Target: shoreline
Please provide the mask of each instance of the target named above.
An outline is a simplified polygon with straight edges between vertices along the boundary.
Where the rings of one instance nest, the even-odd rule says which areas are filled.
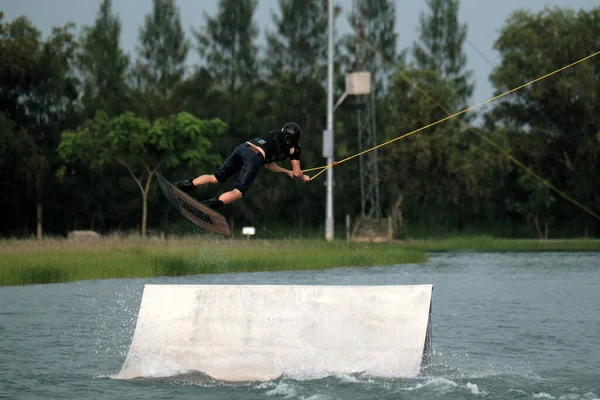
[[[131,278],[267,271],[312,270],[345,267],[383,266],[405,264],[419,264],[427,262],[427,252],[600,252],[600,240],[594,239],[537,240],[523,239],[500,239],[488,237],[459,237],[444,239],[408,240],[378,243],[295,239],[261,240],[233,240],[210,236],[188,236],[165,239],[132,237],[127,238],[109,237],[90,240],[75,240],[60,238],[48,238],[40,241],[33,239],[24,240],[10,239],[0,240],[0,286],[69,282],[80,280]]]

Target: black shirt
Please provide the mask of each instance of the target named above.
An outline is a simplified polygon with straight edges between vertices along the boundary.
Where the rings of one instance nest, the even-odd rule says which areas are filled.
[[[285,132],[274,130],[263,136],[254,138],[248,141],[265,150],[265,157],[264,164],[284,160],[288,157],[291,159],[299,160],[301,151],[301,149],[297,139],[293,136]],[[294,148],[294,153],[290,156],[290,149]]]

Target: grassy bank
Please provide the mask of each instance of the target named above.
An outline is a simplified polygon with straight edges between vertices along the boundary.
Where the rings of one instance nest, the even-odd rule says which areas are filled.
[[[600,251],[600,240],[596,239],[552,239],[548,240],[522,239],[502,239],[485,236],[471,236],[469,237],[455,237],[444,239],[420,240],[408,240],[404,242],[407,247],[426,252],[431,251],[475,251],[498,252],[527,252],[550,251]]]
[[[104,239],[88,242],[75,242],[64,239],[28,240],[0,240],[0,286],[73,281],[77,280],[188,275],[192,274],[281,270],[322,269],[343,266],[360,266],[420,263],[425,262],[427,251],[600,251],[600,240],[512,240],[487,237],[474,237],[427,240],[409,240],[391,243],[348,243],[344,241],[325,242],[321,240],[308,240],[238,241],[209,239],[205,236],[164,240],[131,238],[123,239]]]
[[[240,272],[279,270],[320,269],[344,266],[388,265],[425,262],[427,256],[421,251],[399,245],[350,243],[342,242],[326,243],[322,241],[235,241],[196,239],[144,240],[132,238],[124,240],[106,239],[91,242],[72,242],[67,240],[21,241],[12,240],[0,241],[0,286],[25,284],[63,282],[88,279],[97,279],[185,275],[209,273]]]

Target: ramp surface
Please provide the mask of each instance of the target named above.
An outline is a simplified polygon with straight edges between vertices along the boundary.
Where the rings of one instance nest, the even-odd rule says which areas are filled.
[[[163,377],[198,371],[222,381],[259,381],[275,379],[283,374],[362,373],[372,376],[410,378],[418,375],[429,337],[432,286],[313,286],[291,285],[146,285],[130,350],[118,377],[122,379],[141,377]]]

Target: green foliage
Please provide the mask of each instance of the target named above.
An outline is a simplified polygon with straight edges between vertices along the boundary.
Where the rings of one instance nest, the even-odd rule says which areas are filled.
[[[522,201],[518,198],[514,200],[508,197],[506,201],[508,210],[514,211],[524,216],[528,221],[532,221],[535,225],[536,231],[540,239],[548,239],[548,224],[551,217],[550,209],[553,203],[555,203],[555,198],[551,193],[550,189],[527,174],[521,174],[518,183],[521,189],[525,194]]]
[[[466,59],[463,48],[466,39],[467,25],[459,23],[458,18],[459,0],[426,0],[429,9],[427,14],[422,12],[420,16],[420,40],[414,43],[413,52],[416,66],[423,69],[438,71],[443,78],[452,81],[456,93],[454,102],[450,103],[446,99],[442,99],[448,109],[455,112],[465,108],[472,93],[474,86],[470,81],[471,71],[465,71]]]
[[[354,32],[343,38],[347,60],[346,62],[348,70],[355,71],[370,71],[375,82],[374,89],[378,95],[382,94],[384,85],[391,69],[391,62],[395,61],[397,52],[396,47],[398,36],[395,31],[396,13],[395,3],[390,0],[359,0],[354,2],[353,13],[347,18]]]
[[[35,230],[37,207],[43,209],[44,233],[63,234],[72,229],[124,230],[158,228],[167,233],[173,227],[163,197],[154,189],[153,174],[158,168],[175,181],[211,171],[239,143],[295,120],[303,127],[302,166],[308,168],[322,166],[321,134],[326,125],[327,3],[321,0],[279,0],[262,54],[257,43],[258,31],[254,18],[258,0],[220,0],[215,15],[206,15],[194,35],[202,65],[185,64],[189,47],[175,0],[156,0],[140,29],[140,44],[132,64],[119,46],[120,23],[110,0],[102,0],[94,24],[77,31],[72,22],[56,28],[45,38],[26,17],[6,21],[0,16],[0,209],[0,235],[27,235]],[[503,233],[516,237],[537,236],[598,235],[600,222],[565,199],[532,181],[508,160],[508,153],[596,213],[600,213],[600,96],[600,63],[593,58],[495,102],[479,127],[471,126],[471,112],[378,149],[382,210],[393,217],[403,237],[472,232]],[[407,49],[396,48],[395,7],[393,0],[355,0],[349,22],[364,40],[347,37],[336,41],[335,98],[342,94],[345,69],[371,68],[376,80],[377,143],[395,138],[436,121],[468,104],[473,85],[463,49],[467,27],[458,20],[459,0],[429,0],[420,20],[419,40]],[[516,11],[506,22],[495,43],[501,60],[491,77],[497,92],[504,92],[597,51],[600,8],[589,10],[547,9],[542,12]],[[280,174],[260,173],[249,195],[222,211],[234,227],[249,223],[268,230],[269,237],[322,237],[325,198],[324,175],[307,185],[298,185]],[[345,214],[359,213],[359,157],[335,169],[335,222],[342,226]],[[355,155],[358,149],[356,101],[350,97],[335,113],[336,159]],[[160,261],[175,274],[187,268],[177,260]],[[233,181],[201,191],[202,197],[231,188]],[[498,143],[501,151],[481,138]],[[56,265],[48,264],[47,277]],[[178,219],[187,230],[194,227]]]
[[[209,71],[205,68],[200,68],[195,71],[182,82],[174,88],[174,92],[172,96],[174,107],[182,111],[186,111],[202,119],[219,118],[225,121],[228,115],[226,111],[226,93],[220,90],[217,84]]]
[[[72,69],[76,45],[73,35],[74,24],[67,24],[63,27],[55,27],[46,41],[42,41],[40,33],[26,17],[20,17],[9,23],[3,23],[0,17],[0,57],[2,58],[0,99],[3,112],[6,112],[8,117],[18,123],[31,126],[50,126],[60,120],[65,112],[72,108],[72,102],[77,96],[77,82]]]
[[[219,163],[220,158],[211,152],[212,144],[216,138],[224,133],[227,127],[220,119],[200,120],[188,113],[182,112],[167,119],[161,118],[156,121],[148,133],[148,140],[164,158],[164,165],[168,168],[174,168],[183,163],[190,168],[200,170],[213,168]]]
[[[6,155],[8,177],[3,175],[2,188],[5,209],[22,221],[15,226],[11,218],[7,218],[7,223],[0,226],[0,234],[16,229],[24,231],[35,225],[34,209],[45,209],[49,215],[54,215],[54,207],[58,208],[56,202],[45,200],[60,194],[60,189],[50,173],[55,166],[56,156],[55,148],[58,143],[59,129],[66,129],[78,118],[76,105],[78,82],[73,69],[74,56],[77,46],[73,36],[74,24],[54,28],[46,40],[42,40],[40,33],[26,17],[20,17],[5,24],[0,13],[0,57],[2,61],[0,68],[0,107],[5,117],[16,123],[4,133],[8,144],[7,151],[18,153]]]
[[[174,107],[173,90],[184,80],[185,72],[185,62],[189,48],[189,43],[182,28],[179,10],[174,0],[153,0],[153,10],[151,14],[147,15],[139,33],[140,47],[138,47],[138,59],[135,65],[133,77],[137,94],[136,108],[140,110],[140,114],[152,120],[162,116],[167,116],[176,111]]]
[[[40,81],[35,89],[24,103],[27,109],[27,113],[38,130],[45,131],[52,129],[52,135],[45,133],[44,138],[48,146],[56,145],[60,128],[78,112],[74,103],[78,96],[79,82],[74,69],[76,52],[78,45],[75,39],[75,25],[71,22],[62,27],[54,27],[51,34],[39,49],[38,68],[37,72]]]
[[[83,92],[82,101],[86,114],[91,117],[99,110],[104,110],[110,115],[115,115],[121,113],[126,103],[126,75],[129,64],[129,58],[119,46],[121,26],[118,16],[112,13],[112,0],[103,0],[98,13],[94,26],[84,26],[80,40],[80,50],[77,55],[78,67],[82,74],[83,86]]]
[[[257,0],[220,0],[218,14],[214,17],[204,14],[205,24],[201,30],[194,33],[198,43],[198,50],[201,57],[206,60],[206,67],[213,72],[215,79],[223,84],[225,88],[237,89],[243,84],[249,83],[257,78],[257,55],[258,49],[255,43],[258,36],[259,30],[253,19],[258,2]]]
[[[505,126],[515,157],[525,163],[535,172],[582,203],[598,212],[600,208],[600,174],[600,146],[597,137],[600,126],[600,64],[592,59],[539,82],[497,102],[489,119],[499,126]],[[600,23],[600,8],[576,12],[569,9],[548,8],[538,13],[522,10],[514,12],[506,22],[494,46],[501,56],[501,63],[494,71],[490,78],[498,92],[503,92],[578,60],[597,51],[600,46],[600,38],[597,34],[597,27]],[[523,204],[519,208],[521,215],[530,215],[533,220],[540,209],[552,213],[557,220],[574,222],[582,226],[598,226],[598,222],[554,194],[557,202],[549,202],[549,193],[544,194],[544,199],[536,200],[540,191],[537,185],[524,184],[517,176],[509,193],[526,192],[522,197],[509,200],[514,204]]]
[[[38,180],[38,174],[43,174],[48,168],[47,159],[40,154],[40,150],[33,139],[25,129],[18,127],[14,121],[9,120],[5,113],[0,113],[0,194],[0,218],[4,229],[23,226],[19,217],[28,211],[26,207],[35,197]]]
[[[279,0],[280,15],[272,14],[275,31],[267,31],[267,56],[265,63],[271,75],[284,75],[281,73],[289,73],[297,83],[301,82],[305,79],[315,77],[317,73],[325,70],[327,59],[327,3],[320,0]]]
[[[41,34],[26,17],[20,17],[9,23],[3,21],[3,14],[0,12],[0,57],[3,61],[0,65],[0,74],[2,86],[0,93],[1,108],[10,119],[22,119],[24,112],[20,99],[30,93],[39,80],[36,68],[38,64],[39,48],[41,40]]]
[[[48,167],[46,159],[39,153],[39,150],[31,136],[23,129],[17,127],[15,123],[7,118],[5,114],[0,113],[0,181],[8,187],[7,182],[16,183],[20,186],[20,190],[28,196],[32,195],[32,190],[35,186],[36,181],[36,174],[47,169]],[[8,194],[8,190],[2,192]]]
[[[388,184],[386,188],[389,197],[394,199],[402,197],[406,209],[418,204],[430,206],[438,216],[440,227],[446,222],[441,215],[451,203],[458,204],[459,189],[452,177],[453,171],[460,171],[465,164],[460,158],[461,134],[453,123],[435,127],[413,135],[401,141],[395,146],[386,147],[379,153],[382,164],[380,172]],[[439,119],[440,110],[419,92],[414,89],[414,83],[435,98],[448,98],[452,93],[452,87],[446,82],[442,81],[436,73],[427,70],[421,71],[400,71],[392,82],[388,95],[388,108],[386,112],[388,119],[387,129],[384,133],[386,139],[391,139],[405,134]]]
[[[245,141],[250,133],[248,128],[253,125],[255,118],[253,117],[255,96],[254,92],[260,79],[258,68],[258,47],[256,43],[259,31],[253,17],[258,3],[257,0],[220,0],[218,14],[214,17],[204,14],[205,24],[199,31],[195,32],[200,57],[204,60],[204,69],[211,74],[212,85],[221,92],[219,96],[223,99],[223,107],[218,113],[228,124],[230,128],[227,138],[220,149],[222,153],[227,153],[239,142]]]
[[[461,229],[467,224],[485,217],[489,210],[485,205],[495,194],[494,182],[499,186],[509,171],[508,162],[470,131],[506,144],[504,132],[498,129],[483,131],[467,125],[472,116],[464,114],[453,119],[428,128],[381,150],[383,166],[379,171],[388,183],[386,193],[397,228],[402,229],[402,218],[409,220],[412,225],[433,225],[439,235],[456,228]],[[436,122],[450,114],[465,108],[473,89],[469,71],[465,71],[466,59],[463,49],[467,27],[458,21],[459,0],[427,0],[428,10],[420,15],[419,40],[413,44],[413,60],[410,67],[399,66],[387,92],[385,113],[387,130],[383,133],[387,139],[393,139]]]
[[[169,168],[178,167],[182,162],[193,166],[214,167],[217,161],[215,157],[207,155],[211,147],[211,141],[226,130],[226,124],[217,119],[206,121],[198,119],[187,113],[180,113],[167,118],[159,118],[152,124],[144,118],[137,117],[132,113],[125,113],[111,119],[103,112],[98,112],[95,118],[88,121],[75,131],[64,131],[58,152],[62,160],[68,163],[78,159],[93,168],[106,167],[116,162],[125,168],[140,190],[142,197],[142,235],[146,234],[147,200],[154,174],[162,167]],[[58,172],[62,177],[66,173],[64,168]]]
[[[221,120],[200,120],[188,113],[183,112],[167,118],[159,118],[153,123],[130,112],[122,114],[111,119],[103,112],[98,112],[95,118],[87,121],[77,131],[64,131],[58,150],[60,157],[65,161],[80,159],[95,167],[100,167],[117,161],[132,170],[147,169],[152,172],[163,166],[171,168],[179,166],[183,162],[197,167],[201,166],[205,168],[214,167],[214,159],[207,160],[212,140],[226,130],[226,126]]]

